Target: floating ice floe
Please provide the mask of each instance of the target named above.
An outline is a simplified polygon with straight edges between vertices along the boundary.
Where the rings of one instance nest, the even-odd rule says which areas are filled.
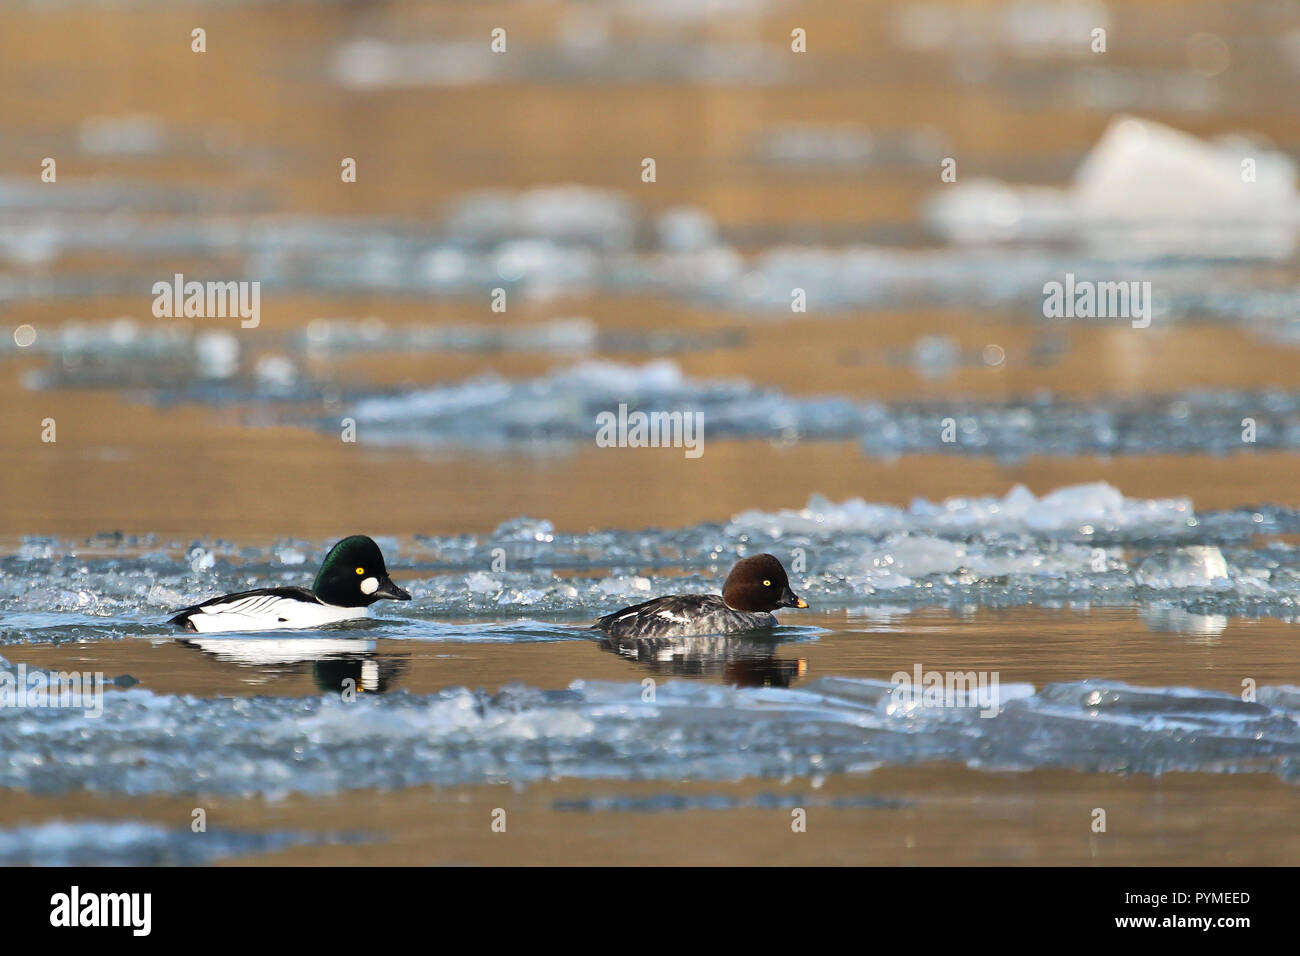
[[[1195,515],[1189,499],[1130,499],[1104,481],[1064,487],[1039,498],[1022,485],[1016,485],[1004,497],[951,498],[937,504],[918,498],[906,509],[868,503],[859,498],[837,504],[816,495],[804,509],[773,512],[746,511],[734,517],[728,526],[728,533],[765,532],[775,534],[905,531],[912,532],[961,532],[990,530],[1005,534],[1031,533],[1040,534],[1119,532],[1139,529],[1145,534],[1183,530]]]
[[[537,325],[501,327],[477,325],[391,325],[378,318],[358,320],[340,319],[313,319],[303,332],[293,337],[294,345],[311,354],[354,354],[360,351],[504,351],[582,353],[594,350],[597,344],[597,325],[587,317],[554,319]]]
[[[84,152],[96,155],[121,156],[147,156],[161,152],[167,144],[167,127],[160,117],[147,114],[129,114],[117,116],[91,116],[82,121],[78,130],[78,144]]]
[[[155,324],[146,325],[128,317],[118,317],[94,322],[70,321],[53,328],[44,329],[34,345],[23,348],[24,353],[37,353],[69,360],[108,353],[115,356],[152,360],[179,355],[187,351],[194,331],[186,326]],[[0,336],[0,353],[18,351],[13,342]]]
[[[471,85],[505,77],[508,73],[507,57],[491,57],[483,43],[471,41],[392,42],[375,38],[349,39],[336,50],[330,72],[335,82],[346,87],[367,90],[426,85]]]
[[[943,154],[944,138],[935,127],[922,127],[900,130],[873,130],[862,124],[849,122],[838,124],[801,123],[776,125],[762,131],[756,138],[755,152],[761,161],[775,165],[799,168],[852,169],[871,165],[935,163]]]
[[[0,339],[0,356],[20,352],[44,355],[50,362],[45,368],[30,371],[23,379],[28,388],[41,389],[87,387],[120,387],[177,386],[193,379],[222,382],[235,376],[240,368],[240,343],[232,333],[215,329],[195,329],[187,325],[144,323],[123,317],[95,322],[70,322],[41,332],[33,345],[20,348],[10,339]]]
[[[356,626],[356,639],[384,636],[438,640],[565,640],[585,637],[573,624],[658,593],[713,592],[737,558],[767,550],[790,566],[793,588],[817,608],[892,608],[1044,605],[1138,606],[1178,609],[1202,617],[1250,615],[1300,619],[1300,548],[1284,538],[1300,531],[1300,511],[1273,507],[1197,513],[1186,499],[1133,499],[1103,482],[1061,488],[1040,497],[1020,486],[1002,496],[956,497],[938,503],[919,499],[906,508],[854,499],[837,503],[816,495],[801,509],[741,512],[725,524],[707,523],[672,529],[563,533],[543,519],[516,519],[487,534],[382,542],[390,566],[415,599]],[[261,586],[301,585],[331,544],[239,548],[224,542],[159,543],[125,538],[72,544],[45,539],[26,541],[15,554],[0,556],[0,643],[47,642],[157,635],[174,609],[220,594]],[[522,623],[524,615],[563,618],[563,623]],[[448,617],[478,620],[474,625],[444,623]]]
[[[1044,284],[1072,273],[1081,281],[1150,280],[1155,294],[1158,325],[1190,315],[1258,326],[1266,332],[1300,322],[1294,285],[1226,261],[1214,265],[1214,292],[1207,292],[1207,263],[1170,257],[1162,246],[1106,241],[1083,250],[1008,248],[981,244],[929,250],[808,241],[792,247],[788,231],[765,229],[746,237],[728,236],[705,208],[682,205],[651,216],[624,191],[568,186],[470,193],[453,203],[439,223],[276,215],[231,216],[228,209],[246,201],[225,196],[220,214],[152,216],[156,195],[112,192],[109,199],[58,190],[68,207],[40,205],[47,193],[23,183],[10,189],[0,180],[0,256],[24,265],[52,263],[65,256],[109,250],[122,265],[107,273],[59,271],[0,275],[0,302],[135,295],[155,282],[158,256],[224,257],[241,263],[229,277],[258,281],[266,294],[371,292],[445,299],[507,291],[512,300],[544,300],[560,295],[652,295],[738,311],[757,318],[791,318],[792,289],[804,289],[809,313],[822,315],[864,308],[916,307],[919,302],[974,307],[1042,307]],[[1019,213],[1031,194],[1010,191],[1021,199],[1001,204],[1013,229],[1041,219],[1050,226],[1045,237],[1071,237],[1078,231],[1074,207],[1048,191],[1042,215]],[[1263,195],[1285,192],[1286,175],[1259,153],[1263,179],[1250,185]],[[982,210],[979,186],[966,182],[943,194],[961,206],[971,196]],[[944,222],[997,222],[977,210],[946,218]],[[1269,202],[1265,213],[1285,217],[1286,202]],[[205,208],[206,198],[190,196],[189,210]],[[1265,237],[1254,220],[1241,227]],[[1142,234],[1126,221],[1123,236]],[[1179,218],[1176,232],[1195,235]],[[1215,221],[1216,235],[1234,224]]]
[[[774,440],[860,440],[866,454],[888,458],[915,453],[991,456],[1013,462],[1029,456],[1183,453],[1238,454],[1300,447],[1300,393],[1207,390],[1141,398],[1104,398],[1083,402],[1044,395],[1009,401],[962,400],[882,403],[835,396],[793,396],[743,380],[691,380],[669,359],[641,365],[588,360],[529,380],[509,380],[493,374],[441,386],[350,397],[346,403],[348,414],[366,426],[363,441],[381,444],[492,446],[592,439],[597,431],[597,414],[626,404],[630,410],[702,414],[709,439],[764,438]],[[915,358],[928,375],[938,375],[957,359],[949,342],[920,343]],[[1243,420],[1253,421],[1251,440],[1243,440]],[[337,423],[333,417],[318,421],[321,428],[333,431]]]
[[[968,56],[999,49],[1026,58],[1058,58],[1071,56],[1081,59],[1092,55],[1089,42],[1093,29],[1109,27],[1110,17],[1107,5],[1099,0],[1052,0],[1045,2],[1020,2],[992,8],[971,7],[964,4],[925,1],[899,5],[894,14],[895,35],[903,48],[923,52],[946,51]]]
[[[115,794],[320,795],[355,789],[626,777],[631,766],[639,779],[690,780],[783,779],[869,772],[880,766],[951,760],[985,770],[1022,771],[1048,767],[1094,772],[1264,772],[1292,781],[1300,779],[1300,688],[1260,687],[1256,702],[1208,690],[1136,687],[1104,681],[998,687],[988,709],[954,698],[954,707],[898,698],[896,685],[883,681],[823,677],[798,689],[726,687],[691,681],[664,681],[652,702],[644,701],[640,682],[575,682],[567,690],[547,691],[513,684],[494,694],[458,688],[431,694],[360,695],[349,703],[338,696],[207,698],[161,695],[138,689],[106,695],[103,715],[91,721],[59,710],[0,709],[0,787],[47,793],[90,790]]]
[[[1135,577],[1140,585],[1160,589],[1217,588],[1232,589],[1228,566],[1221,549],[1215,546],[1197,545],[1154,554],[1143,560],[1136,570]]]
[[[288,831],[251,831],[214,828],[196,834],[189,826],[170,828],[151,823],[127,821],[55,821],[0,830],[0,866],[145,866],[202,865],[222,858],[270,853],[297,845],[341,842],[336,835]],[[357,842],[357,837],[348,837],[344,842]]]
[[[703,41],[689,36],[645,37],[632,41],[620,41],[598,23],[588,30],[578,23],[555,43],[512,48],[511,56],[493,56],[486,43],[475,40],[392,40],[373,37],[349,39],[335,50],[327,70],[331,80],[342,87],[364,91],[433,86],[463,86],[499,82],[600,83],[637,82],[744,83],[748,85],[769,85],[784,81],[794,72],[770,44],[741,41]]]
[[[29,177],[17,178],[0,177],[0,235],[10,238],[21,234],[17,228],[24,224],[36,229],[60,229],[77,227],[69,214],[114,214],[99,221],[102,230],[121,229],[120,210],[184,212],[202,208],[206,199],[217,193],[167,188],[150,184],[127,182],[59,183],[56,190]],[[22,222],[9,220],[14,213],[24,216]]]
[[[532,380],[516,381],[488,375],[452,385],[358,398],[347,406],[347,413],[366,429],[367,440],[382,444],[460,444],[476,446],[587,438],[596,435],[598,413],[618,409],[620,405],[677,415],[703,413],[711,433],[720,436],[779,436],[807,432],[820,436],[852,434],[868,419],[865,413],[844,399],[790,399],[773,390],[759,389],[743,381],[690,381],[674,361],[658,360],[637,366],[605,361],[586,361]]]
[[[1296,164],[1288,155],[1237,136],[1209,143],[1160,124],[1128,115],[1114,119],[1091,152],[1083,159],[1069,188],[1019,187],[984,178],[952,184],[934,194],[925,208],[925,220],[946,238],[958,242],[1080,240],[1085,249],[1140,258],[1160,254],[1198,257],[1283,259],[1294,252],[1300,220],[1300,200],[1296,186]]]
[[[1042,394],[1005,402],[961,400],[894,403],[875,407],[861,438],[867,454],[888,457],[921,452],[994,456],[1002,460],[1018,460],[1028,456],[1193,453],[1227,455],[1260,450],[1300,447],[1300,393],[1280,391],[1199,390],[1134,398],[1104,396],[1087,402]]]
[[[570,185],[519,191],[495,190],[468,194],[454,201],[443,219],[449,233],[480,243],[498,243],[509,239],[546,238],[612,249],[627,248],[631,242],[640,211],[633,203],[617,191]]]
[[[527,327],[412,324],[392,326],[378,319],[348,320],[313,319],[304,332],[283,336],[272,334],[249,338],[225,329],[185,323],[143,323],[127,318],[90,322],[75,322],[0,339],[0,355],[41,355],[49,364],[24,373],[24,384],[31,389],[102,388],[159,389],[158,400],[167,404],[181,401],[230,403],[318,399],[338,392],[332,381],[313,379],[299,367],[307,360],[352,356],[364,352],[522,352],[565,355],[582,354],[607,348],[623,352],[687,352],[735,345],[742,336],[736,331],[670,333],[630,330],[599,334],[594,323],[585,318],[560,319]]]

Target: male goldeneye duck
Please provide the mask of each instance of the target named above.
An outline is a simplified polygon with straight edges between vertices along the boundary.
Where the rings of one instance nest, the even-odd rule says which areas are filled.
[[[775,627],[777,620],[771,611],[782,607],[807,608],[807,603],[791,591],[785,570],[777,558],[769,554],[761,554],[740,560],[733,568],[725,581],[721,595],[703,594],[670,595],[625,608],[602,617],[592,627],[614,637],[676,637],[733,633]]]
[[[167,622],[201,633],[314,627],[364,617],[369,606],[379,599],[410,600],[410,594],[393,583],[388,575],[380,549],[372,539],[363,535],[354,535],[337,542],[325,557],[311,589],[296,587],[265,588],[222,596],[182,610]]]

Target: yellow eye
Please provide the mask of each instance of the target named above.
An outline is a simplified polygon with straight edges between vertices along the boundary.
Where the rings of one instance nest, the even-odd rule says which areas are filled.
[[[364,568],[359,567],[355,569],[355,573],[358,575],[363,575],[364,573]]]
[[[763,586],[766,587],[770,587],[771,585],[771,581],[769,580],[764,580],[763,582]]]

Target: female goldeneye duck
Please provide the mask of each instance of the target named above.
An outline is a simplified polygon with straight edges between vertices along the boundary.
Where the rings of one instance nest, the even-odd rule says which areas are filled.
[[[807,608],[807,603],[791,591],[785,570],[777,558],[769,554],[761,554],[738,561],[727,577],[721,595],[703,594],[670,595],[625,608],[602,617],[592,627],[614,637],[676,637],[733,633],[774,627],[778,623],[771,611],[784,607]]]
[[[311,589],[296,587],[265,588],[222,596],[182,610],[167,622],[200,633],[315,627],[336,622],[366,617],[366,608],[379,599],[411,600],[410,594],[393,583],[388,575],[380,549],[372,539],[363,535],[354,535],[337,542],[326,556]]]

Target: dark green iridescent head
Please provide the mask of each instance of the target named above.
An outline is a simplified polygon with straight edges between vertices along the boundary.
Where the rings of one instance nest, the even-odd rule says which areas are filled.
[[[313,591],[319,599],[328,604],[345,607],[366,607],[381,599],[410,600],[409,593],[398,587],[389,578],[381,551],[372,539],[363,535],[354,535],[337,542],[326,555],[313,585]]]

